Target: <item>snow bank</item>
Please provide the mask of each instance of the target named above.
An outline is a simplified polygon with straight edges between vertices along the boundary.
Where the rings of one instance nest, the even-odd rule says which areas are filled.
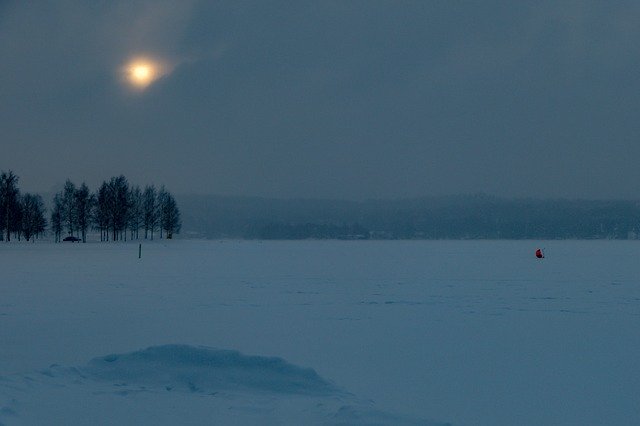
[[[216,349],[183,345],[164,345],[124,354],[114,354],[93,359],[83,371],[89,376],[96,379],[157,386],[170,390],[187,390],[192,392],[211,393],[221,390],[250,390],[283,393],[318,395],[327,395],[339,392],[336,387],[320,377],[313,369],[298,367],[276,357],[246,356],[237,351]]]
[[[208,347],[171,344],[152,347],[124,354],[114,354],[95,358],[83,367],[67,367],[56,364],[34,372],[0,377],[0,425],[79,424],[134,425],[142,424],[225,425],[374,425],[437,426],[441,424],[376,409],[372,401],[362,401],[322,378],[313,369],[298,367],[278,357],[246,356],[237,351],[214,349]]]

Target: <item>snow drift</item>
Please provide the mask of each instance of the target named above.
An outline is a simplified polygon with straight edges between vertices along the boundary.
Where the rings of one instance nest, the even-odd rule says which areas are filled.
[[[248,356],[232,350],[224,350],[184,345],[164,345],[124,354],[114,354],[93,359],[82,371],[89,377],[102,380],[141,384],[159,387],[169,390],[184,390],[192,392],[210,393],[222,390],[248,390],[295,394],[326,395],[338,392],[337,388],[322,378],[312,369],[298,367],[276,357]]]
[[[299,367],[277,357],[249,356],[236,351],[196,346],[169,344],[121,354],[112,354],[92,359],[82,367],[67,367],[55,364],[35,372],[0,377],[0,426],[15,424],[111,424],[115,425],[164,424],[202,425],[209,424],[263,425],[301,424],[314,425],[413,425],[436,426],[441,424],[378,410],[371,401],[362,401],[319,376],[313,369]]]

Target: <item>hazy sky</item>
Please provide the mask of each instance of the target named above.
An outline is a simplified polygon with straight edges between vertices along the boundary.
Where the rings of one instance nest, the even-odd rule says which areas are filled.
[[[92,187],[114,175],[125,174],[133,184],[164,183],[172,192],[319,198],[393,198],[440,194],[481,192],[508,197],[640,198],[640,3],[636,1],[360,1],[200,1],[192,0],[0,1],[0,169],[18,173],[23,191],[47,191],[70,178],[77,183],[84,180]],[[127,82],[127,65],[140,57],[164,66],[144,89]]]

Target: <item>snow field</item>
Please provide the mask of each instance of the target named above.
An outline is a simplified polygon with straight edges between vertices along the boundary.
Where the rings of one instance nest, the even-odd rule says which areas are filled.
[[[509,241],[272,242],[178,241],[143,243],[143,259],[137,259],[137,244],[0,244],[0,342],[0,422],[7,424],[39,424],[46,418],[74,424],[163,424],[399,424],[430,424],[424,418],[464,425],[640,424],[640,339],[640,246],[630,241],[551,242]],[[547,258],[539,261],[533,256],[536,246],[545,246]],[[237,357],[234,368],[224,368],[225,354]],[[110,353],[119,368],[105,368]]]

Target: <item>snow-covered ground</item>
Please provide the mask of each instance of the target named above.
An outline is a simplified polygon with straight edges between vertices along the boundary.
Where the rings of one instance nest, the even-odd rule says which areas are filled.
[[[284,242],[188,241],[144,243],[142,259],[138,259],[138,243],[100,244],[0,243],[0,424],[37,424],[346,424],[560,425],[640,425],[640,243],[616,241],[556,241],[541,243],[527,241],[347,242],[325,241]],[[547,258],[539,260],[533,256],[536,246],[546,247]]]

